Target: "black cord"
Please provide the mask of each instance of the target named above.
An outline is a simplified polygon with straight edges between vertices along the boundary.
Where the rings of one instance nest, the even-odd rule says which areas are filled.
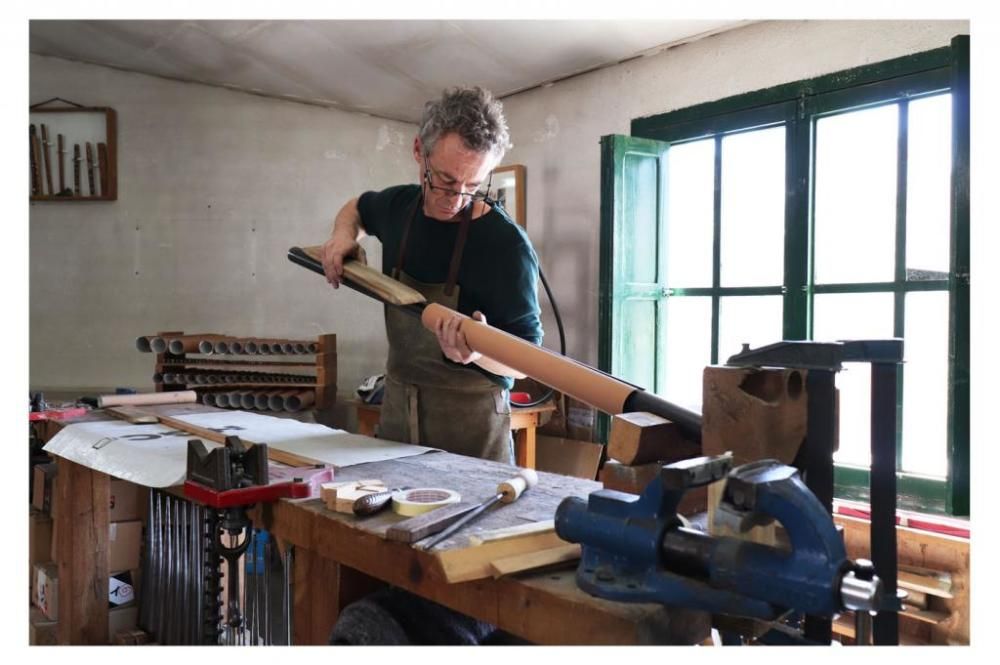
[[[556,303],[553,297],[551,290],[542,270],[539,264],[539,275],[545,291],[552,308],[554,317],[555,317],[560,340],[560,354],[566,355],[565,335],[562,320]],[[550,399],[554,392],[553,388],[547,387],[546,391],[540,398],[528,403],[521,403],[511,402],[512,406],[518,408],[525,408],[539,405]]]

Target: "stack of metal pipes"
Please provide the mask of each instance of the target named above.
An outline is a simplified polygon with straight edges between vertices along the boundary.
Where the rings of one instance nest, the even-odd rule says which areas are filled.
[[[160,645],[287,645],[291,643],[291,548],[278,551],[267,532],[254,528],[249,535],[250,543],[237,565],[243,573],[236,579],[227,579],[219,552],[212,546],[219,528],[220,515],[212,516],[213,509],[156,489],[150,491],[148,518],[142,562],[142,587],[140,591],[139,625]],[[231,595],[223,592],[221,585],[238,584],[236,612],[230,614],[225,606]],[[222,620],[229,615],[239,617],[236,622]]]
[[[136,339],[136,348],[142,352],[180,354],[193,353],[229,355],[303,355],[318,353],[318,345],[317,341],[273,338],[238,337],[215,334],[192,334],[171,337],[155,336],[141,336]]]

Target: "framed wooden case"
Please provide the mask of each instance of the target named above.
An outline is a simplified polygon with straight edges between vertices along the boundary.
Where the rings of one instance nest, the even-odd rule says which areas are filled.
[[[117,169],[116,112],[110,107],[86,107],[57,97],[29,107],[30,133],[30,201],[117,201]]]
[[[526,185],[525,166],[516,164],[494,169],[492,176],[492,186],[496,193],[495,198],[514,220],[518,224],[526,230]]]

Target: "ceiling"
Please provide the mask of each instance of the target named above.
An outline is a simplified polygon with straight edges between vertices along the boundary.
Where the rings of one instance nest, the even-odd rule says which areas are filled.
[[[278,21],[210,20],[32,20],[29,29],[30,53],[63,58],[357,112],[403,121],[417,122],[425,101],[439,95],[444,88],[460,84],[479,84],[502,97],[571,76],[747,24],[743,21],[695,20],[524,20],[513,21],[401,20],[312,20]]]

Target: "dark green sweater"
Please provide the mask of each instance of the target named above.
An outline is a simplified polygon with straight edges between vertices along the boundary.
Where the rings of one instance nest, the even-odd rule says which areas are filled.
[[[457,278],[459,293],[458,311],[470,316],[477,310],[484,314],[489,325],[539,345],[543,337],[537,294],[538,259],[526,234],[497,204],[491,212],[471,222]],[[364,230],[381,241],[383,248],[382,271],[390,275],[397,264],[404,226],[420,190],[417,185],[400,185],[377,192],[366,192],[359,197],[358,208]],[[430,284],[446,282],[452,253],[460,224],[435,220],[428,217],[420,209],[411,226],[403,269],[411,278]],[[473,366],[507,389],[513,386],[512,379],[497,376]]]

